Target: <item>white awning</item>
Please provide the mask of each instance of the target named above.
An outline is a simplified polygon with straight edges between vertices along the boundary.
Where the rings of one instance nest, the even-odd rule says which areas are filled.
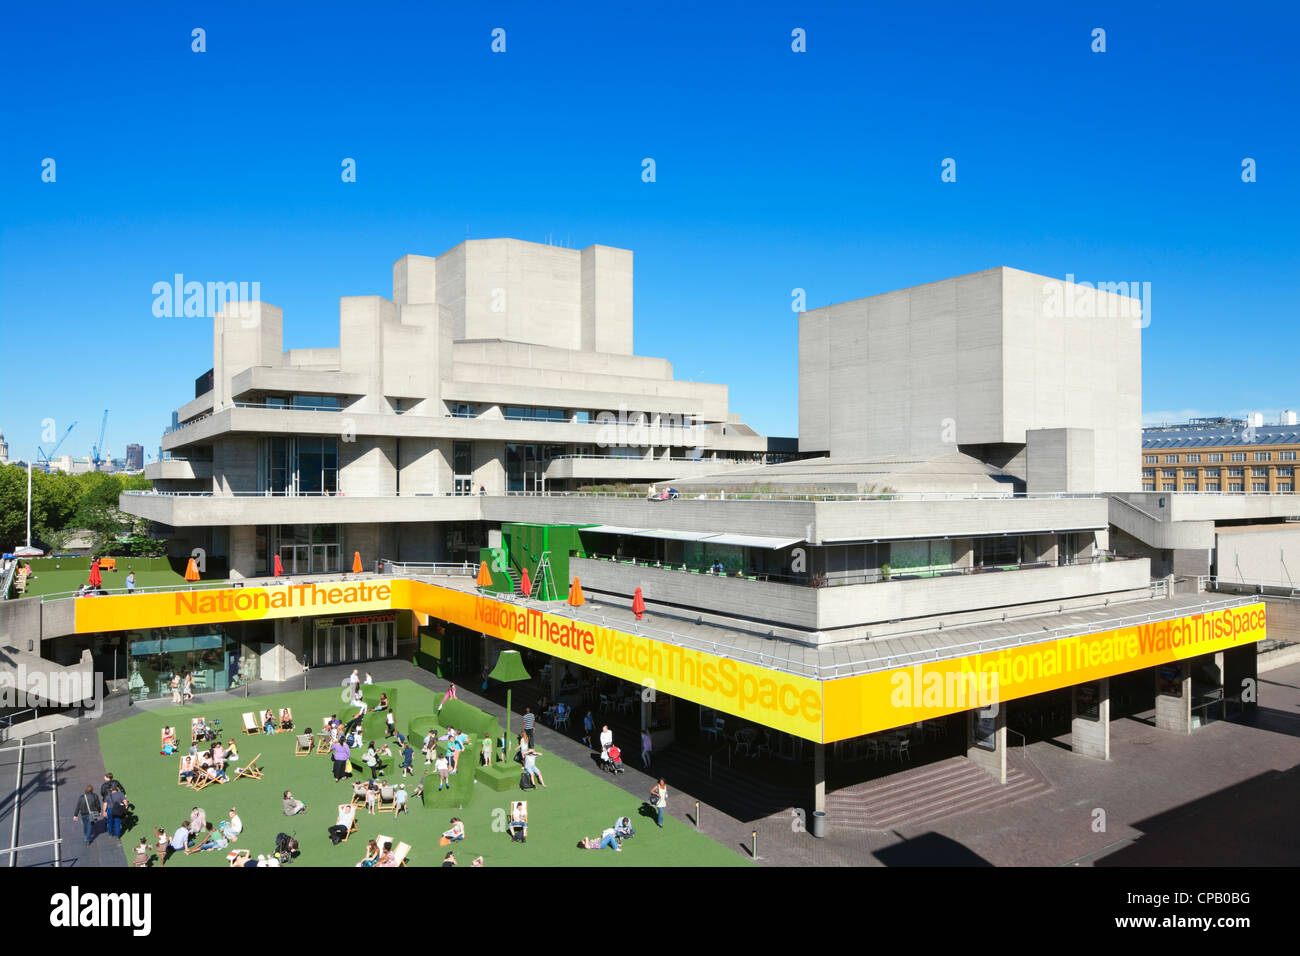
[[[618,526],[598,525],[596,526],[579,528],[580,532],[592,532],[605,534],[626,535],[638,535],[646,533],[645,529]]]
[[[702,540],[707,544],[730,545],[777,550],[791,546],[805,540],[800,538],[786,538],[767,536],[736,534],[723,533],[713,535]]]
[[[750,547],[776,550],[800,543],[803,538],[786,538],[769,536],[709,532],[685,531],[670,529],[645,529],[616,526],[600,525],[579,529],[588,532],[645,537],[669,540],[692,541],[710,544]]]

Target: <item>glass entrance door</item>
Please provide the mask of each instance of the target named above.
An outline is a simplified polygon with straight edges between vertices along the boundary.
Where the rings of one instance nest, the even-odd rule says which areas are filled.
[[[316,544],[311,546],[312,553],[311,558],[311,570],[316,573],[335,571],[339,570],[339,544]]]
[[[284,571],[286,575],[299,574],[305,574],[309,572],[309,549],[307,545],[281,545],[280,550],[280,555]]]

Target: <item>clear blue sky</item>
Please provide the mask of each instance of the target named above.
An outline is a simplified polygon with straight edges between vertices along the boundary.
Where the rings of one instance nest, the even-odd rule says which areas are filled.
[[[106,444],[119,456],[131,440],[154,452],[171,410],[193,396],[193,378],[211,366],[210,320],[153,317],[151,286],[179,272],[196,281],[260,281],[263,298],[284,308],[286,347],[336,346],[339,296],[391,293],[391,262],[405,253],[438,254],[468,236],[624,246],[636,252],[636,352],[671,359],[678,376],[730,384],[732,408],[769,435],[797,432],[795,286],[814,307],[1004,264],[1057,277],[1152,283],[1152,325],[1143,333],[1144,408],[1148,416],[1300,408],[1297,374],[1297,26],[1295,4],[1013,4],[521,3],[364,5],[199,2],[6,6],[0,42],[0,423],[15,457],[33,456],[42,418],[81,422],[62,450],[88,454],[104,407],[111,408]],[[340,182],[342,157],[358,160],[358,183]],[[942,158],[956,158],[958,182],[940,183]],[[1258,183],[1241,182],[1242,158],[1258,160]],[[207,30],[207,53],[191,53],[191,28]],[[1107,52],[1090,52],[1092,28],[1107,29]],[[657,183],[641,182],[642,158],[657,160]],[[494,27],[506,29],[507,53],[489,51]],[[807,30],[807,53],[790,51],[793,28]],[[57,182],[41,183],[43,158],[57,160]]]

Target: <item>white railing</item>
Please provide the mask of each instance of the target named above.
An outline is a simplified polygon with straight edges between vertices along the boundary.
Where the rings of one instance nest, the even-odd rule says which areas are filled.
[[[1203,592],[1230,589],[1251,589],[1262,595],[1277,596],[1293,598],[1300,598],[1300,588],[1292,584],[1268,583],[1261,581],[1250,581],[1230,579],[1221,575],[1199,575],[1197,578],[1199,591]]]
[[[1020,494],[924,492],[892,492],[855,494],[742,492],[719,491],[680,494],[678,500],[813,502],[1029,500],[1097,500],[1105,496],[1091,493],[1054,493]],[[160,497],[352,497],[356,498],[479,497],[450,491],[391,494],[352,494],[341,492],[300,492],[296,493],[251,491],[217,493],[211,492],[181,491],[132,490],[121,494]],[[643,492],[508,491],[488,493],[487,497],[559,498],[649,500]]]

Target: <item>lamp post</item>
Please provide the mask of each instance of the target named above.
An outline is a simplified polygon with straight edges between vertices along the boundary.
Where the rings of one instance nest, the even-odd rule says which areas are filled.
[[[530,676],[524,667],[520,653],[516,650],[505,650],[500,653],[497,663],[489,674],[490,678],[507,683],[506,728],[507,733],[506,737],[507,741],[511,735],[511,723],[512,691],[509,685],[515,681],[528,680]]]

